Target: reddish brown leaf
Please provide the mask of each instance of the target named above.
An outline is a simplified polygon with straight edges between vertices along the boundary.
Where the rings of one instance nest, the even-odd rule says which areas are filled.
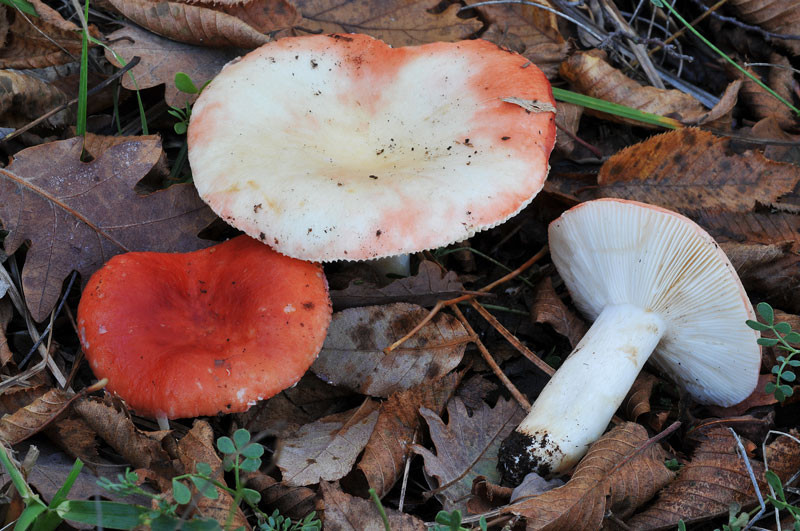
[[[281,470],[284,483],[289,486],[304,486],[318,483],[322,480],[328,481],[337,480],[349,473],[358,456],[370,438],[378,418],[378,403],[368,398],[359,408],[327,416],[304,426],[291,436],[282,441],[281,449],[276,458],[276,464]]]
[[[143,432],[135,427],[129,417],[109,406],[95,399],[84,398],[75,402],[74,409],[84,419],[91,429],[124,458],[134,468],[150,469],[165,477],[172,477],[172,470],[169,457],[162,447],[161,441],[168,435],[169,431]]]
[[[733,406],[725,408],[718,406],[707,406],[707,408],[712,414],[721,418],[733,417],[742,415],[752,408],[776,404],[777,401],[772,393],[765,393],[764,389],[768,382],[775,382],[775,376],[770,374],[761,374],[758,379],[758,383],[752,394],[741,402]]]
[[[13,253],[26,240],[31,241],[22,275],[23,286],[28,306],[35,320],[43,321],[57,301],[64,280],[74,269],[80,273],[84,282],[109,258],[122,252],[137,250],[184,252],[200,248],[208,244],[195,235],[216,217],[198,197],[194,187],[189,184],[175,185],[166,190],[140,196],[132,188],[161,157],[160,142],[153,140],[134,141],[115,146],[89,164],[80,161],[81,139],[75,138],[32,147],[19,152],[8,167],[0,171],[0,195],[6,199],[0,205],[0,219],[9,233],[4,242],[6,253]]]
[[[37,433],[62,414],[69,404],[74,394],[58,389],[53,389],[37,398],[33,402],[11,414],[0,418],[0,439],[9,445],[14,445]]]
[[[19,127],[37,118],[41,115],[67,101],[67,96],[58,88],[35,77],[11,70],[0,70],[0,85],[4,88],[0,94],[0,122],[6,127]],[[44,124],[50,127],[62,127],[72,120],[73,114],[66,109],[45,120]]]
[[[770,161],[757,152],[747,151],[741,154],[730,153],[728,140],[698,129],[690,128],[658,135],[619,152],[604,163],[598,175],[598,186],[594,193],[598,197],[617,197],[651,203],[684,213],[692,213],[721,210],[740,213],[753,211],[757,203],[768,204],[794,189],[800,179],[800,169],[792,165]]]
[[[470,512],[476,514],[484,513],[506,504],[510,501],[511,495],[514,489],[497,485],[488,481],[483,476],[478,476],[473,480],[472,495],[467,502],[467,507]]]
[[[419,408],[425,407],[440,415],[464,375],[460,373],[451,373],[435,381],[428,381],[406,391],[395,393],[382,405],[377,423],[357,467],[364,476],[369,486],[375,489],[379,497],[383,497],[401,476],[405,462],[409,454],[411,444],[420,424]]]
[[[413,303],[422,306],[433,306],[438,301],[452,298],[461,294],[463,286],[454,272],[450,271],[443,273],[440,267],[434,263],[426,260],[421,263],[417,275],[396,280],[383,287],[379,287],[373,284],[352,280],[347,288],[340,290],[332,290],[330,294],[334,308],[340,310],[360,306],[382,305],[399,302]]]
[[[460,5],[450,4],[444,11],[437,13],[436,8],[439,2],[434,0],[299,0],[295,4],[304,18],[299,25],[306,29],[326,33],[366,33],[395,47],[420,44],[438,41],[454,41],[466,38],[478,31],[483,25],[475,18],[464,19],[457,16]]]
[[[181,43],[170,40],[133,25],[128,25],[108,35],[108,40],[117,41],[113,47],[114,52],[128,63],[135,55],[141,58],[140,62],[131,71],[138,87],[142,89],[165,84],[165,100],[168,105],[184,108],[185,103],[192,103],[197,96],[179,91],[175,85],[174,79],[177,72],[184,72],[193,80],[198,88],[215,76],[227,62],[235,58],[237,54],[233,50],[204,47]],[[120,78],[124,87],[131,90],[136,88],[130,76]],[[106,59],[118,66],[122,66],[110,51],[106,50]]]
[[[543,71],[550,80],[557,76],[560,64],[566,56],[569,46],[558,30],[557,19],[555,14],[530,5],[499,4],[482,6],[475,8],[489,23],[489,27],[480,37],[524,55]],[[547,0],[538,2],[551,8],[555,7]],[[468,1],[468,6],[478,1]]]
[[[324,522],[326,530],[335,531],[382,531],[386,528],[380,514],[372,501],[352,496],[343,492],[336,484],[323,482],[320,486],[324,504]],[[427,529],[422,521],[410,515],[401,513],[390,508],[385,508],[390,528],[394,531],[423,531]]]
[[[462,324],[449,314],[439,313],[411,338],[388,354],[384,354],[383,349],[405,335],[427,316],[428,311],[421,307],[405,303],[397,303],[389,305],[352,308],[334,314],[323,348],[310,370],[326,381],[366,395],[385,397],[402,390],[406,390],[425,381],[434,380],[448,373],[459,364],[470,338]]]
[[[573,152],[577,145],[577,143],[573,137],[577,136],[580,120],[583,113],[583,107],[558,101],[557,100],[556,105],[557,110],[556,117],[557,132],[556,133],[556,148],[562,153],[568,156]]]
[[[537,286],[531,308],[531,316],[534,322],[550,324],[556,332],[568,338],[572,347],[576,346],[588,329],[585,322],[568,308],[556,293],[552,283],[552,277],[546,277]]]
[[[423,456],[425,470],[428,477],[436,478],[437,484],[430,486],[438,488],[436,496],[448,512],[458,508],[464,513],[466,509],[466,502],[472,490],[473,480],[480,476],[499,483],[500,475],[497,469],[497,452],[502,442],[515,429],[526,413],[515,401],[500,399],[493,409],[485,403],[470,416],[461,399],[455,398],[447,404],[448,421],[446,425],[439,416],[426,408],[419,410],[427,423],[432,441],[436,449],[435,454],[423,446],[416,444],[412,445],[412,452]]]
[[[299,17],[294,7],[286,0],[253,0],[242,5],[192,5],[161,0],[109,0],[115,9],[141,26],[164,37],[184,43],[213,47],[227,47],[254,48],[271,41],[267,33],[294,26]]]
[[[659,378],[647,372],[641,372],[637,377],[632,386],[621,407],[625,414],[625,418],[634,422],[642,415],[650,412],[650,399],[654,386],[659,382]]]
[[[770,470],[776,473],[781,479],[784,482],[788,481],[792,476],[800,470],[800,443],[796,440],[800,438],[800,432],[796,429],[791,429],[788,433],[791,437],[784,435],[777,435],[777,438],[767,445],[765,458]]]
[[[742,98],[748,105],[758,119],[772,117],[781,128],[791,128],[795,123],[794,114],[792,110],[773,96],[751,79],[741,74],[743,85],[740,93]],[[788,101],[792,100],[793,71],[790,62],[783,56],[776,53],[771,53],[768,62],[777,66],[769,68],[768,76],[761,80],[779,95]],[[758,78],[758,74],[751,69],[747,69]],[[800,18],[797,26],[800,28]]]
[[[47,432],[48,436],[57,444],[69,455],[74,458],[79,458],[86,463],[92,464],[99,462],[99,456],[97,451],[96,434],[86,422],[80,417],[63,419],[57,422],[48,427]]]
[[[6,329],[13,316],[13,310],[10,298],[0,297],[0,368],[5,367],[12,359],[13,355],[8,346],[8,341],[6,335]],[[3,413],[7,413],[11,411],[6,411]]]
[[[315,510],[315,503],[316,493],[308,487],[290,487],[276,480],[263,472],[258,471],[245,475],[245,486],[258,491],[262,496],[260,508],[270,515],[274,509],[278,509],[281,514],[295,520],[301,519],[311,512]]]
[[[643,512],[634,517],[626,523],[633,529],[648,529],[662,526],[675,525],[681,519],[685,520],[728,510],[730,503],[745,504],[754,499],[755,493],[743,459],[737,452],[737,443],[727,427],[716,427],[704,432],[704,440],[695,451],[691,461],[680,472],[677,478],[661,492],[655,502]],[[761,477],[763,473],[763,466],[760,462],[749,460],[757,477]]]
[[[212,468],[212,478],[224,484],[222,462],[214,449],[214,434],[212,428],[206,421],[196,419],[192,428],[178,443],[178,455],[184,469],[188,473],[195,472],[197,463],[206,463]],[[193,496],[197,501],[197,512],[203,516],[217,520],[222,527],[226,525],[234,499],[227,492],[217,488],[219,495],[217,499],[211,499],[204,496]],[[237,529],[243,526],[247,531],[251,528],[240,508],[236,506],[233,519],[230,523],[230,529]],[[188,485],[195,494],[194,485]]]
[[[800,34],[800,4],[792,2],[778,2],[767,0],[731,0],[729,4],[736,9],[740,17],[746,22],[758,25],[764,29],[774,33],[794,35]],[[780,44],[790,50],[796,55],[800,54],[800,41],[775,39]]]
[[[534,497],[507,506],[503,511],[526,516],[528,530],[548,529],[593,530],[599,529],[607,510],[623,518],[649,499],[662,487],[672,479],[673,475],[664,464],[665,452],[657,445],[651,445],[637,453],[637,449],[647,441],[647,432],[642,426],[632,423],[625,423],[614,428],[591,446],[587,454],[578,465],[569,482],[563,486]]]
[[[9,415],[29,405],[52,389],[49,386],[41,385],[30,387],[15,387],[5,390],[0,395],[0,418],[4,415]]]

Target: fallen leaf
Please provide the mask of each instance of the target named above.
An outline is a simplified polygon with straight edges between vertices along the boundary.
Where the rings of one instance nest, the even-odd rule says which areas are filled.
[[[556,293],[552,283],[552,278],[547,276],[537,285],[531,307],[531,319],[537,323],[546,323],[552,326],[555,331],[569,339],[571,345],[575,347],[588,330],[587,324],[573,312],[569,310],[565,304]]]
[[[328,416],[304,426],[291,436],[283,440],[276,462],[282,473],[284,484],[291,486],[304,486],[318,483],[323,480],[327,481],[338,480],[350,472],[357,458],[370,438],[378,418],[378,403],[368,398],[359,408]]]
[[[406,303],[396,303],[390,305],[353,308],[334,313],[321,353],[310,369],[327,382],[370,396],[386,397],[399,391],[406,390],[423,382],[437,379],[448,373],[458,365],[471,338],[458,319],[440,312],[411,338],[387,355],[382,350],[409,332],[429,314],[424,308]]]
[[[554,79],[558,73],[559,66],[566,56],[569,46],[559,31],[556,15],[531,5],[513,4],[479,6],[475,8],[489,24],[488,29],[481,34],[481,38],[488,40],[523,55],[544,72],[548,79]],[[541,0],[540,4],[553,8],[552,4],[547,0]],[[467,6],[478,2],[470,1]]]
[[[473,410],[481,408],[486,400],[488,395],[498,389],[498,385],[490,381],[480,374],[475,373],[461,384],[456,392],[456,396],[460,399],[469,410]]]
[[[164,99],[168,105],[183,108],[186,103],[192,103],[198,95],[181,92],[176,88],[174,80],[176,72],[184,72],[192,79],[198,88],[217,75],[225,64],[234,59],[238,53],[229,49],[204,47],[181,43],[165,38],[133,25],[128,25],[108,35],[108,40],[116,42],[112,50],[127,63],[135,56],[140,57],[140,62],[130,71],[136,80],[136,86],[128,74],[121,77],[122,86],[130,90],[148,88],[162,84],[166,85]],[[123,66],[107,48],[105,54],[107,59],[117,66]]]
[[[164,477],[168,478],[173,475],[169,457],[163,448],[161,442],[169,433],[168,431],[143,432],[136,428],[128,416],[97,400],[88,398],[82,398],[74,403],[73,408],[97,434],[101,438],[129,463],[134,468],[150,469]]]
[[[558,478],[547,480],[535,473],[528,473],[520,484],[513,489],[510,498],[511,503],[533,496],[537,496],[553,489],[564,485],[566,482]]]
[[[660,381],[658,377],[646,372],[641,372],[632,385],[621,407],[625,414],[625,418],[635,422],[642,415],[650,412],[650,399],[654,386]]]
[[[795,35],[800,34],[800,5],[793,2],[775,2],[768,0],[731,0],[730,4],[735,9],[742,20],[748,23],[755,24],[770,32],[781,34]],[[774,40],[797,55],[800,54],[800,41],[794,40],[784,40],[776,38]]]
[[[471,492],[472,496],[467,500],[466,504],[469,512],[475,514],[480,514],[488,512],[509,502],[512,493],[514,489],[498,485],[488,481],[482,475],[474,478]]]
[[[752,136],[760,139],[788,141],[788,144],[769,144],[764,149],[764,155],[768,158],[780,162],[790,162],[796,165],[800,165],[800,135],[791,135],[782,130],[778,122],[774,117],[770,116],[761,120],[754,125],[751,130]]]
[[[15,387],[4,390],[0,396],[0,416],[12,414],[20,409],[29,405],[52,389],[49,386],[41,385],[30,387]]]
[[[245,486],[259,492],[262,496],[259,506],[270,515],[273,509],[278,509],[281,514],[295,520],[300,520],[316,509],[315,504],[316,494],[312,489],[305,487],[292,487],[285,484],[260,471],[255,471],[244,476]]]
[[[341,410],[342,403],[349,397],[355,396],[351,391],[341,387],[335,386],[321,380],[309,371],[301,379],[296,385],[283,391],[286,397],[312,419],[316,419],[333,412]],[[356,405],[364,400],[360,396]]]
[[[651,445],[637,452],[638,448],[648,440],[647,431],[638,424],[626,423],[617,426],[592,445],[586,455],[577,466],[569,482],[562,486],[535,497],[514,503],[504,508],[503,512],[525,516],[528,530],[548,529],[592,530],[599,529],[607,511],[623,518],[648,500],[673,478],[673,473],[663,464],[666,453],[659,445]]]
[[[204,420],[195,420],[191,430],[178,442],[178,456],[187,474],[195,471],[197,463],[207,463],[211,468],[212,472],[211,477],[225,485],[222,463],[214,448],[214,432],[210,425]],[[196,509],[198,513],[204,517],[216,520],[223,526],[232,529],[238,529],[242,527],[246,530],[251,529],[240,507],[236,506],[232,520],[229,522],[230,512],[234,502],[233,497],[227,492],[217,487],[219,495],[216,499],[198,495],[193,485],[187,485],[192,489],[193,497],[197,502]]]
[[[3,244],[7,253],[14,253],[24,241],[31,241],[21,278],[28,307],[36,322],[45,319],[58,299],[64,279],[74,270],[79,272],[84,283],[108,258],[125,251],[156,251],[185,252],[203,247],[210,243],[198,238],[196,234],[216,217],[199,198],[192,184],[180,184],[142,197],[133,191],[134,186],[162,156],[160,142],[151,140],[130,142],[115,146],[90,163],[80,162],[81,138],[74,138],[31,147],[17,153],[11,164],[0,172],[0,196],[5,199],[0,205],[0,219],[8,233]]]
[[[413,303],[422,306],[433,306],[440,300],[446,300],[461,295],[464,286],[459,282],[457,274],[451,271],[443,273],[440,267],[433,262],[425,260],[420,263],[417,275],[396,280],[382,288],[370,283],[355,281],[351,281],[347,288],[340,290],[331,290],[330,294],[333,306],[337,311],[353,307],[379,305],[401,302]]]
[[[183,43],[213,47],[255,48],[270,41],[268,33],[292,27],[298,22],[299,17],[293,5],[286,0],[252,0],[244,4],[211,4],[203,6],[160,0],[108,0],[114,8],[137,24],[159,35]]]
[[[647,529],[663,526],[674,526],[681,519],[687,520],[696,517],[727,511],[731,503],[745,504],[755,497],[753,486],[742,457],[738,454],[736,441],[727,427],[716,427],[704,432],[705,439],[696,449],[691,460],[680,472],[677,478],[662,491],[657,498],[649,507],[626,522],[632,529]],[[763,466],[759,461],[749,460],[757,477],[763,476]]]
[[[36,399],[33,402],[11,414],[0,417],[0,440],[12,446],[39,432],[63,413],[69,405],[74,395],[59,389],[52,389]]]
[[[369,440],[357,468],[363,475],[369,487],[374,488],[379,497],[384,497],[402,475],[405,463],[410,451],[410,447],[420,425],[419,408],[424,407],[440,414],[462,379],[463,373],[454,372],[436,380],[425,382],[411,389],[393,394],[381,407],[377,423]]]
[[[13,308],[10,299],[0,296],[0,368],[5,367],[13,358],[13,354],[9,348],[6,333],[7,327],[13,316]],[[5,281],[0,279],[0,285]],[[3,286],[0,286],[0,291],[2,291]],[[11,411],[4,411],[5,414]]]
[[[61,419],[47,428],[48,437],[61,447],[67,454],[73,458],[78,458],[92,466],[100,461],[97,449],[96,434],[86,421],[80,417]]]
[[[477,18],[469,18],[465,19],[458,16],[460,5],[453,3],[440,12],[435,9],[439,3],[435,0],[297,0],[296,5],[303,18],[298,25],[309,31],[315,33],[366,33],[395,47],[421,44],[439,41],[451,42],[467,38],[482,28],[482,24]]]
[[[697,123],[703,118],[707,118],[709,111],[693,97],[678,90],[670,89],[661,89],[650,86],[642,86],[605,61],[605,53],[596,51],[574,53],[560,65],[560,75],[569,82],[573,89],[583,94],[603,100],[621,104],[646,112],[658,115],[672,117],[686,123]],[[587,109],[587,113],[600,116],[607,120],[650,128],[658,128],[643,123]],[[729,113],[736,101],[730,97],[719,100],[728,108],[717,109],[713,117],[724,116]]]
[[[493,409],[484,403],[482,408],[474,410],[470,417],[461,399],[454,398],[447,405],[448,420],[446,425],[437,414],[426,408],[421,408],[420,413],[427,423],[432,441],[436,449],[436,454],[417,443],[411,446],[413,452],[423,457],[425,473],[437,481],[434,492],[446,511],[460,510],[466,512],[466,502],[472,490],[474,478],[481,476],[493,482],[500,482],[500,474],[497,469],[497,453],[502,442],[517,426],[527,413],[513,400],[500,399]]]
[[[321,482],[320,487],[324,504],[324,522],[326,531],[384,531],[386,527],[376,506],[372,501],[352,496],[343,492],[335,483]],[[388,527],[393,531],[423,531],[427,529],[423,522],[412,515],[404,514],[390,508],[385,508],[388,520]]]
[[[556,105],[557,110],[556,117],[557,130],[556,133],[556,148],[562,153],[568,156],[575,150],[577,143],[572,136],[577,136],[581,117],[583,113],[583,107],[576,105],[558,101],[557,100]]]
[[[37,118],[45,112],[58,106],[68,100],[67,96],[58,88],[35,77],[11,70],[0,70],[0,121],[4,127],[20,127]],[[44,125],[52,128],[65,126],[73,119],[72,113],[67,109],[65,109],[45,120]]]
[[[744,213],[740,212],[722,212],[710,210],[698,212],[695,218],[696,222],[707,229],[710,233],[723,242],[730,241],[741,243],[780,244],[791,241],[794,250],[800,250],[800,241],[796,236],[800,231],[800,219],[799,215],[767,209],[766,211],[760,211]]]
[[[777,403],[775,396],[771,393],[765,393],[764,388],[768,382],[775,382],[775,376],[771,374],[760,374],[758,380],[755,390],[749,396],[739,403],[727,408],[723,407],[710,405],[706,407],[712,415],[722,418],[734,417],[742,415],[749,410],[756,407],[772,405]]]
[[[688,214],[710,210],[743,213],[752,211],[757,203],[768,204],[794,188],[800,180],[800,169],[792,165],[770,161],[757,152],[747,151],[741,154],[730,153],[729,140],[698,129],[689,128],[657,135],[645,141],[620,151],[603,164],[598,175],[598,186],[594,191],[595,197],[619,197],[653,204]]]
[[[743,83],[740,93],[743,100],[750,108],[754,115],[759,119],[771,117],[775,120],[781,128],[788,129],[796,124],[793,111],[787,106],[781,102],[751,79],[737,72],[741,76]],[[792,88],[794,72],[790,63],[786,57],[776,53],[771,53],[767,62],[775,66],[769,68],[767,77],[761,80],[779,95],[788,101],[792,101]],[[749,67],[748,71],[756,77],[761,77]],[[797,25],[800,29],[800,17]]]
[[[800,437],[800,432],[796,429],[792,429],[787,432],[789,436],[782,434],[776,434],[777,438],[766,446],[765,462],[769,467],[769,469],[776,473],[783,482],[787,481],[796,473],[800,470],[800,445],[797,441]]]

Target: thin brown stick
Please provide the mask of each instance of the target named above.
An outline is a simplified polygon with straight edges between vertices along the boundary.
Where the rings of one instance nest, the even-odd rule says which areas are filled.
[[[601,160],[604,158],[602,153],[600,150],[579,137],[571,131],[565,127],[556,122],[556,127],[561,131],[568,136],[573,140],[581,145],[593,153],[597,159]]]
[[[384,349],[384,353],[388,354],[390,353],[419,332],[419,330],[432,320],[439,311],[446,306],[453,306],[461,302],[472,300],[476,296],[487,293],[497,286],[514,278],[529,268],[537,261],[547,254],[549,249],[546,244],[542,249],[520,266],[518,268],[475,292],[468,293],[452,299],[438,301],[425,318],[410,331],[402,337]]]
[[[503,372],[479,338],[463,314],[458,307],[454,305],[452,309],[456,316],[465,328],[482,355],[484,359],[491,368],[495,374],[503,383],[515,399],[526,411],[530,410],[531,405],[518,389],[514,385]]]
[[[487,310],[475,300],[468,301],[476,311],[508,341],[512,346],[544,372],[551,377],[556,371],[524,345],[522,342],[507,329]]]
[[[681,421],[676,421],[661,432],[645,441],[640,445],[630,454],[625,458],[614,466],[608,473],[607,476],[610,476],[636,456],[649,447],[671,434],[681,426]]]

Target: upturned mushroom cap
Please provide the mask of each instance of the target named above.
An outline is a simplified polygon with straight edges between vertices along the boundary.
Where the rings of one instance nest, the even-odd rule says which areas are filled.
[[[244,235],[207,249],[183,254],[139,252],[117,255],[92,276],[85,289],[78,310],[78,324],[84,353],[97,378],[108,378],[108,390],[118,394],[140,415],[177,418],[245,411],[254,401],[267,398],[296,383],[315,359],[322,346],[332,314],[325,278],[319,266],[289,258]]]
[[[745,325],[746,319],[755,319],[751,304],[732,265],[711,236],[688,218],[655,206],[624,200],[604,199],[583,203],[573,208],[551,223],[549,233],[551,256],[578,309],[593,321],[608,305],[631,304],[658,314],[666,323],[666,330],[650,359],[700,403],[729,406],[744,400],[756,387],[761,359],[758,334]]]
[[[229,223],[287,255],[308,260],[370,259],[433,248],[463,239],[498,224],[519,212],[542,188],[555,135],[552,88],[540,70],[523,57],[483,40],[394,48],[368,36],[355,34],[286,38],[267,44],[228,66],[206,88],[194,106],[188,135],[189,157],[197,190],[210,207]],[[535,101],[533,112],[503,98]]]

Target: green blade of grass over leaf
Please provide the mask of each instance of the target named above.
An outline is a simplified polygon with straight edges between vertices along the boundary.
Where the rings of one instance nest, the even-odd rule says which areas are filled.
[[[674,119],[654,114],[641,111],[630,107],[588,96],[567,90],[553,87],[552,91],[555,98],[560,101],[577,105],[592,109],[601,112],[647,124],[653,125],[670,129],[680,129],[684,125]]]

